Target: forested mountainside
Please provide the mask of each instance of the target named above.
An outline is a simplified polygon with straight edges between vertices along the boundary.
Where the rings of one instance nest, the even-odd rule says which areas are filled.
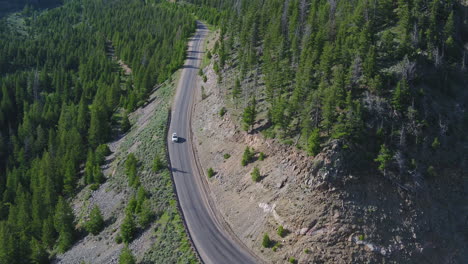
[[[31,8],[35,7],[36,8],[43,8],[56,6],[64,2],[62,1],[64,0],[0,0],[0,16],[4,13],[2,12],[7,12],[12,10],[24,8],[24,7]]]
[[[142,103],[154,86],[168,78],[183,63],[187,38],[195,29],[195,22],[191,15],[176,6],[165,1],[110,1],[76,0],[66,2],[63,6],[43,12],[28,8],[19,14],[0,20],[0,247],[0,263],[44,263],[50,254],[67,251],[79,234],[75,229],[74,217],[68,202],[82,186],[90,184],[99,185],[104,179],[99,167],[103,162],[108,148],[102,145],[113,136],[128,128],[127,112],[133,110]],[[130,66],[133,72],[130,76],[125,76],[114,59],[114,55]]]
[[[292,254],[301,255],[301,261],[319,263],[359,262],[384,263],[463,263],[468,253],[465,228],[467,221],[466,206],[468,162],[467,61],[467,1],[415,0],[394,1],[340,0],[271,0],[266,1],[192,0],[194,10],[204,20],[220,26],[220,37],[212,52],[206,55],[211,58],[219,82],[216,92],[225,95],[221,115],[228,114],[251,135],[236,133],[246,139],[235,142],[263,150],[275,147],[259,144],[260,135],[308,153],[308,159],[284,159],[279,168],[292,163],[294,173],[282,176],[267,174],[277,168],[256,162],[265,175],[258,185],[246,187],[245,181],[231,181],[231,188],[238,191],[224,197],[219,191],[219,200],[237,198],[251,207],[265,203],[278,209],[270,220],[243,220],[271,234],[278,225],[290,225],[296,232],[282,241],[287,252],[266,254],[274,260]],[[224,168],[228,176],[211,184],[221,190],[226,178],[246,179],[245,169],[240,173]],[[206,153],[225,151],[221,148],[207,148]],[[239,206],[244,215],[249,210]],[[250,155],[247,148],[243,157]],[[324,230],[332,231],[321,235]]]
[[[221,36],[216,52],[220,55],[214,70],[220,71],[234,67],[240,70],[238,79],[231,91],[231,96],[245,107],[243,121],[246,131],[259,121],[253,128],[264,133],[268,137],[278,137],[290,143],[297,140],[297,146],[306,150],[313,156],[319,153],[326,144],[339,142],[343,152],[348,154],[345,161],[347,170],[381,170],[384,176],[406,189],[424,188],[425,180],[432,177],[446,177],[445,170],[467,171],[467,142],[466,131],[468,124],[466,77],[467,8],[459,1],[422,0],[400,1],[338,1],[277,0],[269,1],[252,1],[194,0],[190,2],[200,5],[199,15],[208,21],[221,24]],[[255,118],[262,106],[267,108],[266,122]]]

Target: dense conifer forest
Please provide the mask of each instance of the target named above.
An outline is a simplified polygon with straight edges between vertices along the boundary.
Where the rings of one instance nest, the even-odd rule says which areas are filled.
[[[461,1],[449,0],[372,1],[364,0],[343,1],[335,0],[278,0],[266,1],[192,0],[200,17],[221,27],[221,37],[215,48],[218,55],[215,71],[219,74],[234,68],[238,71],[237,81],[231,82],[230,97],[245,107],[242,119],[245,130],[251,132],[252,126],[259,121],[258,114],[262,106],[266,107],[268,121],[257,125],[256,130],[268,137],[275,137],[304,149],[313,157],[326,146],[339,145],[346,158],[345,167],[363,170],[380,170],[384,176],[401,186],[408,184],[416,188],[421,187],[426,179],[443,174],[447,170],[466,170],[466,130],[468,126],[466,79],[467,8]]]
[[[102,145],[118,133],[120,127],[128,127],[127,116],[120,113],[132,111],[141,104],[155,85],[165,80],[183,63],[187,38],[195,29],[195,22],[189,13],[165,1],[75,0],[66,2],[60,7],[44,11],[35,9],[34,5],[27,5],[20,14],[10,19],[0,19],[0,238],[0,263],[43,263],[48,261],[49,255],[66,251],[74,242],[77,237],[72,209],[68,202],[83,184],[99,184],[105,180],[99,168],[108,150]],[[112,56],[118,57],[133,70],[132,76],[125,76]],[[98,232],[101,225],[89,226],[90,232]]]

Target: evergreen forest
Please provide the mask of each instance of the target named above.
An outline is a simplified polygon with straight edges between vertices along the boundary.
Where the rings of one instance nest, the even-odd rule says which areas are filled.
[[[236,72],[235,80],[228,80],[229,98],[244,109],[241,119],[247,132],[261,132],[267,137],[277,138],[288,144],[293,144],[314,156],[323,150],[333,148],[343,154],[342,166],[337,164],[337,170],[368,172],[378,172],[397,185],[407,190],[417,190],[428,179],[454,171],[458,173],[467,169],[466,154],[468,121],[466,80],[467,48],[467,8],[463,1],[449,0],[383,0],[379,1],[357,0],[348,1],[332,0],[257,0],[241,1],[219,0],[191,0],[198,15],[205,20],[221,27],[220,39],[215,47],[216,59],[215,69],[222,83],[225,72]]]
[[[71,0],[56,8],[44,10],[35,5],[26,5],[23,10],[12,18],[0,18],[0,263],[46,263],[51,255],[66,251],[80,235],[75,228],[76,224],[69,201],[83,185],[100,184],[105,180],[99,168],[108,150],[103,144],[119,133],[121,127],[128,127],[126,114],[140,106],[155,86],[168,78],[184,61],[187,38],[195,31],[194,17],[176,5],[165,1],[113,0]],[[102,227],[102,220],[99,212],[95,210],[96,220],[87,226],[91,233],[97,233]],[[115,61],[116,56],[132,69],[132,74],[127,76]]]

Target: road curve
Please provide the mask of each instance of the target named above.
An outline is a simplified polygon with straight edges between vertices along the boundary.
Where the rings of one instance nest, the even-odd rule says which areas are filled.
[[[179,202],[194,244],[204,263],[243,264],[255,263],[256,260],[245,246],[232,237],[218,218],[210,205],[204,184],[196,164],[195,155],[192,149],[191,125],[190,121],[196,89],[200,89],[197,83],[197,76],[203,52],[203,42],[208,32],[207,26],[197,21],[197,31],[188,44],[188,56],[182,71],[172,109],[172,117],[169,132],[169,137],[175,131],[180,138],[180,142],[172,144],[169,138],[168,148],[172,171]]]

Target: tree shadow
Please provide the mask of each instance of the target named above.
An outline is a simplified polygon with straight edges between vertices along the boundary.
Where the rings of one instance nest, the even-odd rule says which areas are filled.
[[[190,65],[185,65],[181,67],[184,69],[198,69],[200,68]]]
[[[188,172],[175,168],[171,168],[171,170],[173,173],[177,172],[180,173],[185,174]]]

